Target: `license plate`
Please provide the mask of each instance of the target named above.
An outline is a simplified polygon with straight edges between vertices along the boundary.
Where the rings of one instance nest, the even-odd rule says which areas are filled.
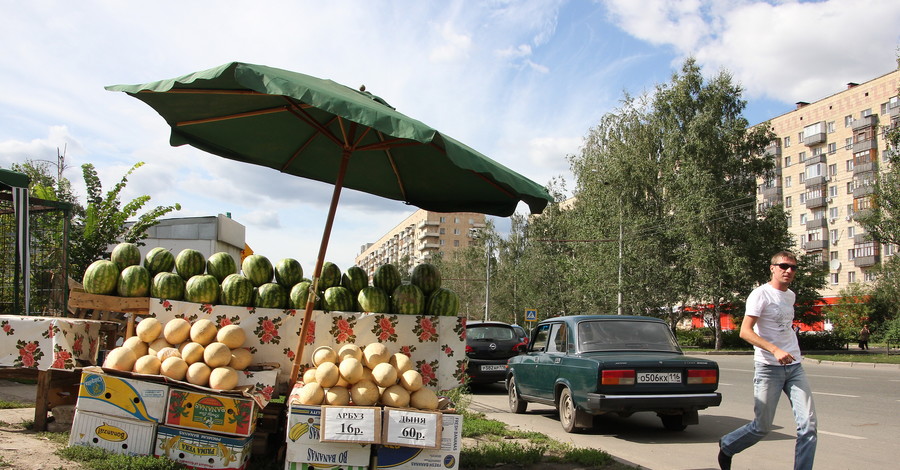
[[[681,383],[682,379],[682,376],[680,372],[661,373],[649,372],[639,372],[637,375],[637,383]]]
[[[480,365],[480,370],[484,372],[499,371],[505,371],[507,367],[506,365],[482,365],[481,367]]]

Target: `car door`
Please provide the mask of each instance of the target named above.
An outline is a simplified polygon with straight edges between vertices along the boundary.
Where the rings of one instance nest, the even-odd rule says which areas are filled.
[[[559,374],[560,364],[566,354],[569,347],[568,340],[567,328],[565,323],[552,323],[548,332],[548,338],[544,352],[537,359],[537,365],[534,376],[534,395],[543,399],[549,400],[553,399],[556,380]]]
[[[536,390],[537,379],[536,375],[539,359],[544,353],[549,338],[550,324],[542,324],[534,329],[530,343],[527,348],[527,353],[516,358],[515,373],[516,381],[520,394],[531,396],[535,396]]]

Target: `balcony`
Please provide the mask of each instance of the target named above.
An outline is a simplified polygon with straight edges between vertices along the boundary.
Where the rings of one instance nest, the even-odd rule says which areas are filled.
[[[853,190],[853,197],[858,198],[866,196],[872,193],[874,189],[874,185],[857,185]]]
[[[855,119],[852,124],[852,128],[854,132],[860,129],[873,126],[878,123],[877,114],[871,114],[860,119]]]
[[[808,158],[805,162],[806,167],[819,163],[825,163],[826,161],[826,154],[822,153]]]
[[[826,142],[826,134],[827,133],[823,132],[812,134],[803,138],[803,144],[808,147],[815,145],[821,144]]]
[[[422,251],[434,249],[439,249],[440,247],[441,246],[437,243],[431,243],[425,242],[427,243],[420,243],[417,247],[417,251]]]
[[[868,163],[862,163],[854,165],[853,172],[854,175],[873,172],[877,171],[877,166],[873,161]]]
[[[829,181],[829,178],[825,176],[818,176],[805,179],[804,184],[806,187],[810,187],[824,184]]]
[[[420,230],[424,230],[426,227],[431,226],[439,226],[439,222],[435,221],[424,220],[420,222],[419,223],[417,227]]]
[[[877,149],[877,141],[874,139],[868,139],[866,140],[860,141],[853,144],[853,153],[856,153],[871,150]]]
[[[827,219],[822,218],[820,219],[814,219],[806,221],[806,227],[808,230],[811,229],[823,228],[827,227]]]
[[[900,101],[889,106],[888,111],[888,115],[892,118],[897,118],[900,114]]]
[[[419,233],[418,240],[422,240],[429,237],[439,237],[439,233],[438,232],[430,231],[423,231]]]
[[[822,207],[826,205],[826,197],[817,197],[815,198],[807,198],[804,206],[808,209]]]
[[[782,186],[773,186],[771,187],[763,187],[761,190],[761,194],[764,198],[769,199],[776,198],[780,199],[782,194]]]
[[[828,244],[828,239],[824,240],[817,240],[807,241],[803,248],[808,252],[811,251],[820,251],[827,248]]]
[[[780,158],[782,154],[782,150],[780,145],[775,144],[771,144],[765,148],[765,156],[770,157]]]
[[[859,234],[856,234],[853,239],[855,245],[861,245],[868,242],[871,242],[872,240],[867,239],[867,234],[863,233]]]
[[[872,255],[870,256],[866,256],[856,257],[854,260],[854,265],[857,267],[868,267],[876,265],[879,261],[880,255]]]

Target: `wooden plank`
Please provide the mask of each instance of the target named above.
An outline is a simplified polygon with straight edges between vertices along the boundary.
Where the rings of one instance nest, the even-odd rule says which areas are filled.
[[[91,294],[74,290],[69,293],[69,308],[81,308],[88,309],[135,313],[148,313],[150,297],[123,297]]]
[[[36,392],[35,415],[33,429],[36,431],[47,431],[47,414],[49,410],[49,394],[51,374],[51,369],[44,371],[39,371]]]

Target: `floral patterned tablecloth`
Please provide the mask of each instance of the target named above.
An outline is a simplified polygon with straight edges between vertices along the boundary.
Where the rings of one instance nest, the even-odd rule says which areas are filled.
[[[305,341],[303,364],[305,368],[311,366],[311,356],[316,347],[328,345],[337,348],[346,343],[353,343],[362,347],[373,342],[384,343],[391,353],[401,352],[409,356],[422,375],[425,385],[440,391],[449,390],[462,384],[465,378],[465,317],[452,317],[314,311]],[[220,327],[230,324],[240,325],[247,335],[245,346],[253,353],[255,363],[276,363],[280,365],[278,383],[290,391],[290,376],[302,325],[303,311],[291,309],[271,309],[202,304],[151,298],[149,313],[163,323],[174,318],[183,318],[191,322],[205,317]]]
[[[76,361],[81,360],[91,364],[96,364],[99,343],[100,321],[52,317],[8,315],[0,315],[0,366],[46,370],[51,368],[60,369],[74,369],[81,366]]]

